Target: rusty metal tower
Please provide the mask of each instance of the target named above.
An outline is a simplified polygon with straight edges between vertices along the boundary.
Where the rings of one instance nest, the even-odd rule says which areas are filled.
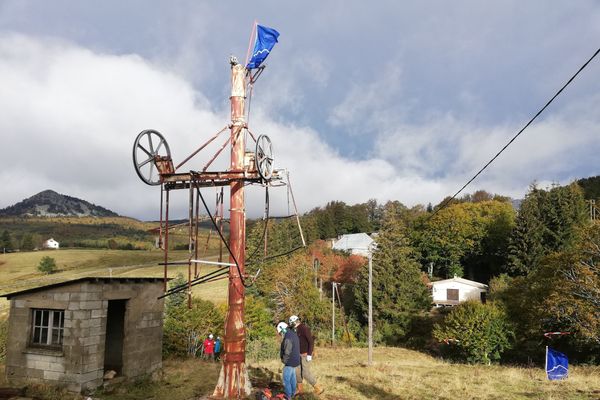
[[[246,92],[263,72],[264,65],[253,72],[232,56],[230,60],[231,72],[231,93],[230,97],[231,121],[178,165],[174,166],[168,144],[162,134],[154,130],[143,130],[135,140],[133,150],[134,167],[139,177],[147,184],[161,186],[159,243],[164,252],[164,264],[165,293],[162,297],[183,291],[187,292],[189,305],[191,306],[191,287],[203,283],[228,278],[228,309],[225,322],[223,366],[213,396],[217,398],[242,398],[250,395],[251,386],[245,362],[246,331],[244,321],[245,289],[251,280],[245,272],[246,254],[246,219],[244,189],[247,184],[259,184],[265,187],[287,185],[291,194],[288,174],[273,168],[272,143],[266,135],[256,137],[248,128],[246,116]],[[183,225],[188,225],[189,241],[189,256],[187,261],[169,261],[169,232],[173,227],[169,220],[170,194],[171,190],[189,190],[189,222]],[[200,203],[204,207],[229,255],[227,263],[220,256],[218,261],[203,260],[199,253],[198,228],[200,220]],[[212,216],[201,192],[202,187],[230,187],[229,241],[223,236],[223,191],[217,195],[217,211]],[[228,129],[230,135],[202,169],[176,172],[186,163]],[[188,283],[167,290],[167,270],[170,265],[188,265]],[[223,151],[230,144],[230,163],[227,171],[208,171],[211,164]],[[202,276],[199,272],[199,265],[216,265],[217,269]],[[255,142],[254,151],[247,151],[246,134]],[[305,243],[300,226],[296,205],[294,200],[295,215],[304,247]],[[287,183],[281,182],[286,175]]]

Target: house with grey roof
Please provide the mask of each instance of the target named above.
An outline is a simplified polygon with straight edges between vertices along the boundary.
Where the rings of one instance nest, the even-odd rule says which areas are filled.
[[[374,243],[373,238],[365,233],[358,233],[354,234],[344,234],[333,244],[332,249],[334,250],[345,251],[350,253],[368,257],[369,250]]]

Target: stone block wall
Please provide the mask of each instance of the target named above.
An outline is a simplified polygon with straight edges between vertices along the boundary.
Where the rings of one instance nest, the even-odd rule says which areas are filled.
[[[99,281],[85,281],[17,295],[11,298],[6,364],[6,375],[8,380],[17,383],[32,381],[56,383],[75,391],[94,388],[102,384],[104,371],[104,357],[108,304],[109,300],[127,299],[124,326],[123,353],[123,376],[134,377],[152,372],[162,366],[162,338],[163,300],[156,300],[162,292],[162,283],[107,278]],[[35,348],[30,345],[33,308],[64,310],[64,336],[62,349]]]

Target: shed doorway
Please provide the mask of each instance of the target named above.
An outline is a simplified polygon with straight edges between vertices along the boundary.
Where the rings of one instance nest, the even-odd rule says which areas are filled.
[[[127,300],[109,300],[108,305],[105,342],[104,363],[104,371],[114,370],[118,375],[122,375],[123,365],[123,349],[125,313]]]

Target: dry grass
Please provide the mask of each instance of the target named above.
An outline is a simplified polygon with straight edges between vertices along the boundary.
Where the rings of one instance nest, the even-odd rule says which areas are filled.
[[[0,293],[6,293],[87,276],[110,276],[163,277],[163,267],[157,264],[163,260],[163,254],[160,250],[146,251],[69,249],[55,251],[44,251],[0,254]],[[226,303],[227,289],[227,280],[222,280],[200,285],[194,287],[193,293],[201,298],[219,303]],[[36,268],[43,256],[49,256],[55,259],[59,271],[49,275],[42,274]],[[187,277],[187,266],[169,266],[168,277],[174,277],[181,272]],[[170,260],[187,260],[188,255],[187,251],[170,251]],[[8,303],[3,297],[0,301],[0,317],[6,315]],[[201,273],[211,272],[215,268],[202,266]],[[207,259],[215,259],[214,255]]]
[[[374,354],[374,365],[370,367],[366,364],[367,352],[365,348],[343,349],[319,348],[312,365],[313,371],[326,391],[319,397],[312,395],[310,386],[305,386],[307,392],[297,399],[312,400],[319,398],[325,400],[377,399],[381,400],[438,399],[492,399],[583,400],[600,399],[600,367],[570,367],[570,377],[566,381],[548,382],[541,368],[522,368],[499,366],[479,366],[447,363],[417,352],[399,348],[376,348]],[[192,359],[181,360],[171,359],[164,361],[162,375],[154,380],[149,377],[132,382],[117,384],[106,390],[99,389],[91,398],[102,400],[193,400],[208,399],[214,389],[221,364]],[[279,390],[281,364],[274,360],[266,362],[249,364],[249,369],[254,388],[270,387]],[[64,399],[85,399],[86,397],[71,396],[59,390],[39,385],[30,387],[27,394],[45,400]],[[0,384],[7,384],[1,378]]]
[[[546,380],[543,369],[522,368],[499,366],[486,366],[455,364],[450,364],[417,352],[399,348],[376,348],[374,354],[374,366],[368,367],[366,363],[368,350],[362,349],[320,349],[312,366],[314,371],[319,378],[319,382],[326,390],[321,399],[466,399],[600,399],[600,367],[571,367],[570,376],[566,381],[550,382]],[[255,365],[264,373],[277,375],[281,364],[276,361]],[[309,394],[303,397],[309,399],[314,397]]]

